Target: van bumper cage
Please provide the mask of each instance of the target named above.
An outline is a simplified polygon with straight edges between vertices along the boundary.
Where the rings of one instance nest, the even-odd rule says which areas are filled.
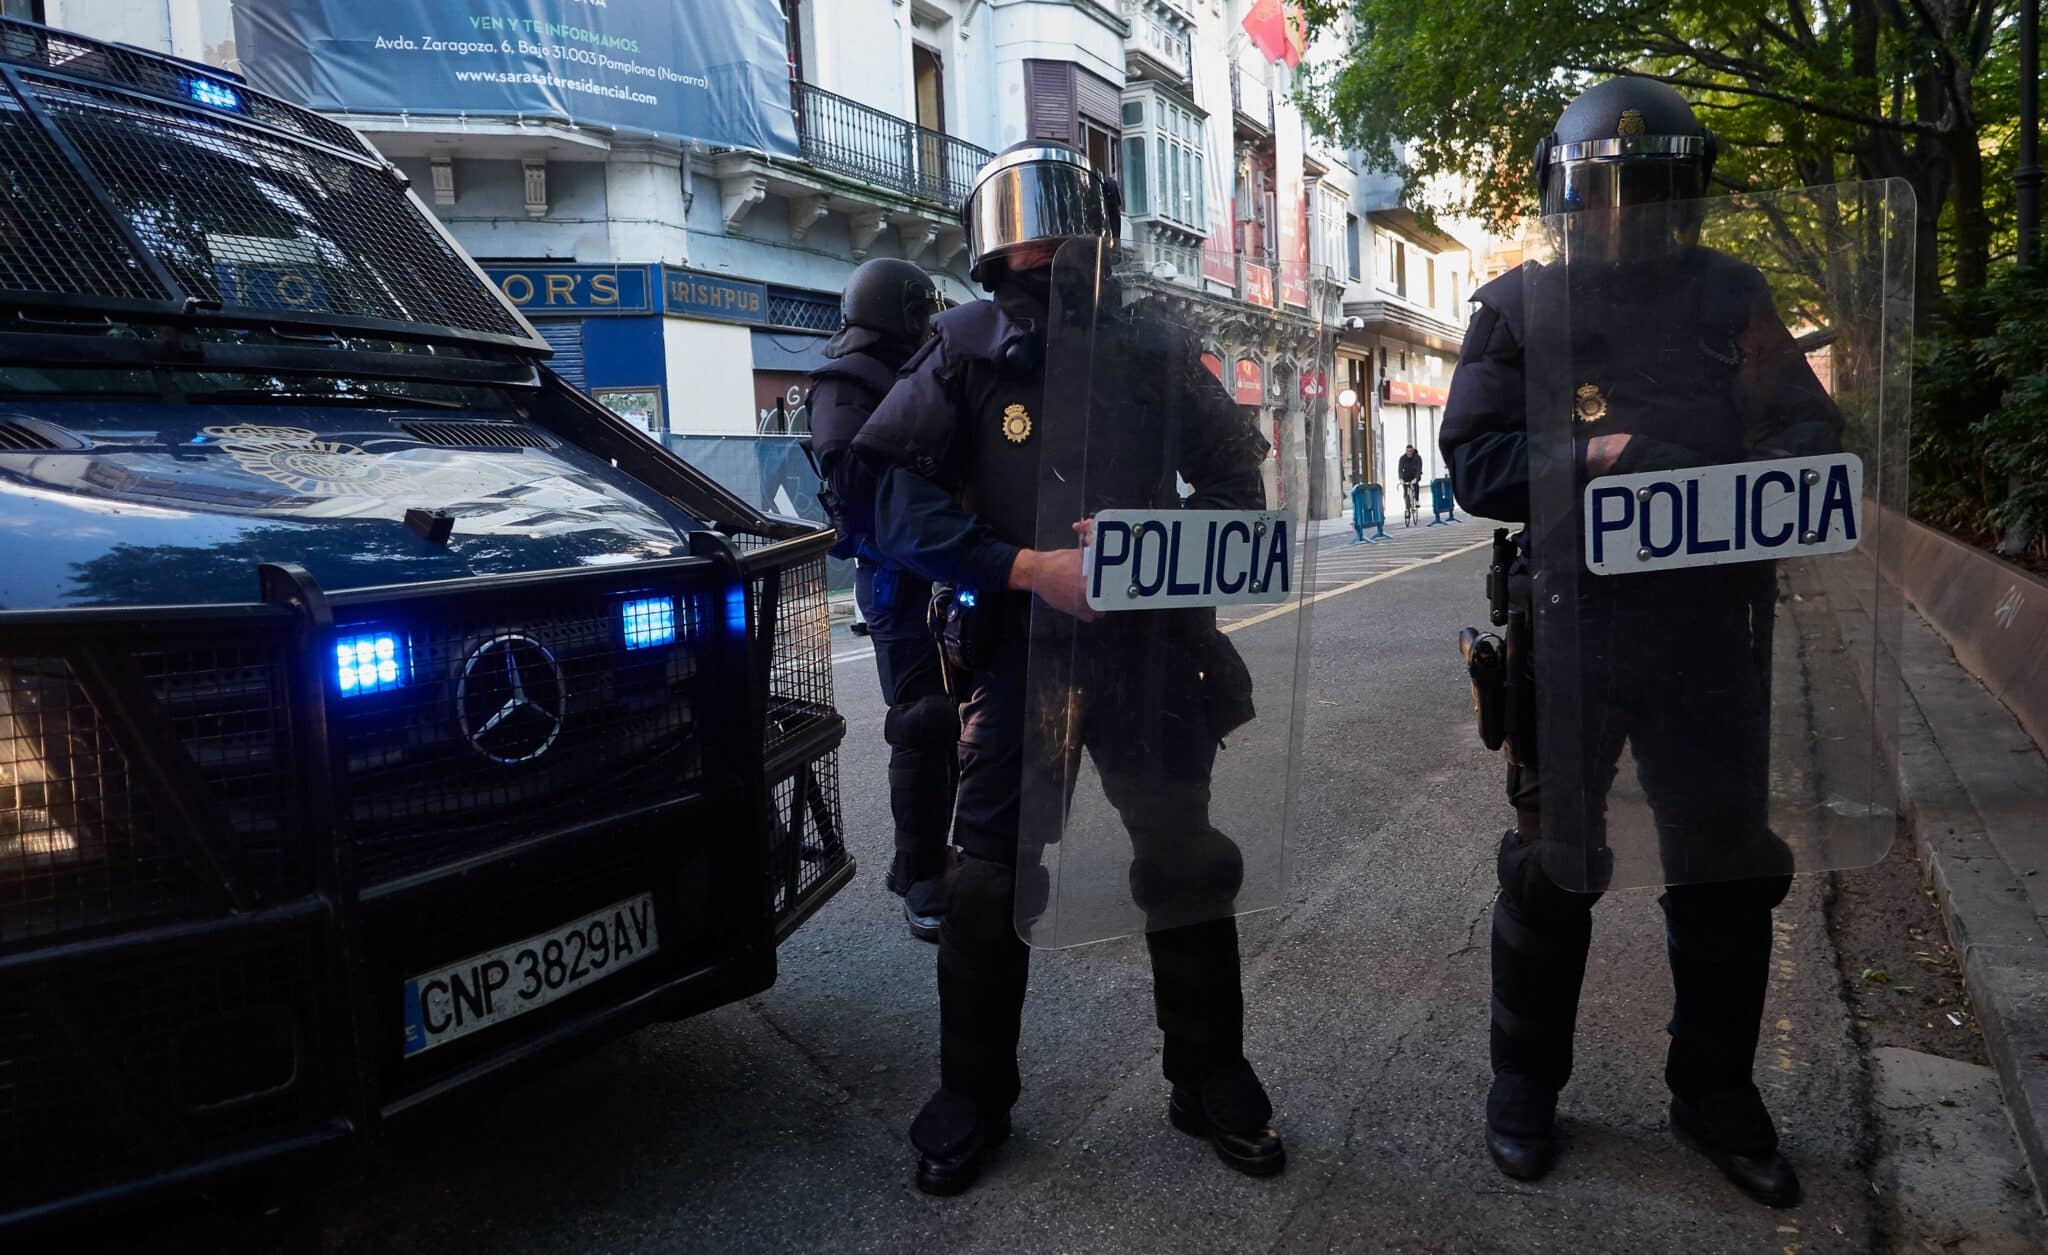
[[[293,568],[263,568],[264,601],[225,607],[0,612],[0,1238],[120,1202],[194,1189],[221,1175],[356,1163],[394,1121],[453,1091],[654,1020],[692,1013],[764,989],[774,978],[774,945],[852,876],[842,830],[824,595],[825,534],[747,548],[706,533],[692,537],[691,556],[626,566],[325,594]],[[659,953],[524,1014],[408,1057],[402,1052],[404,982],[646,893],[660,923]]]

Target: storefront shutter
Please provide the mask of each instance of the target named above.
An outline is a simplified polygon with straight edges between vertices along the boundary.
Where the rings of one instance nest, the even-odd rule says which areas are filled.
[[[583,323],[581,319],[535,319],[532,323],[543,339],[555,350],[547,365],[579,390],[586,387],[585,365],[583,347]]]

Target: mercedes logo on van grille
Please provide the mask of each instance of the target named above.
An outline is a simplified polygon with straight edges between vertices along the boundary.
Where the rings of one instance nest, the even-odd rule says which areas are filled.
[[[498,763],[515,764],[531,761],[546,753],[562,730],[566,682],[556,658],[541,642],[525,634],[509,633],[495,636],[475,648],[465,660],[455,694],[458,719],[465,739],[479,754]]]

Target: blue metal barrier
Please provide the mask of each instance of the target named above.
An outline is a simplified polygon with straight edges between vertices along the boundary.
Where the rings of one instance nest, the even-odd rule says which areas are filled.
[[[1451,478],[1444,476],[1432,480],[1431,485],[1432,510],[1435,516],[1429,526],[1442,525],[1458,521],[1454,511],[1454,500]]]
[[[1352,524],[1357,537],[1355,543],[1372,543],[1389,538],[1384,531],[1384,494],[1381,484],[1354,484],[1351,491],[1352,505]],[[1369,527],[1377,528],[1375,536],[1367,537],[1364,530]]]

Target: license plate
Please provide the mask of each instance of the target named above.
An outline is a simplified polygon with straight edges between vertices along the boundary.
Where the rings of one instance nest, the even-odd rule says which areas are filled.
[[[538,934],[407,980],[403,993],[404,1031],[403,1055],[409,1057],[541,1007],[646,958],[659,948],[652,894],[642,894]]]
[[[1603,477],[1587,483],[1584,494],[1585,564],[1594,574],[1623,574],[1640,571],[1739,563],[1847,552],[1856,548],[1863,530],[1863,467],[1858,455],[1842,453]]]
[[[1094,517],[1091,542],[1083,556],[1089,607],[1099,613],[1120,611],[1283,602],[1290,598],[1294,556],[1292,522],[1288,515],[1269,511],[1116,509],[1102,511]]]

